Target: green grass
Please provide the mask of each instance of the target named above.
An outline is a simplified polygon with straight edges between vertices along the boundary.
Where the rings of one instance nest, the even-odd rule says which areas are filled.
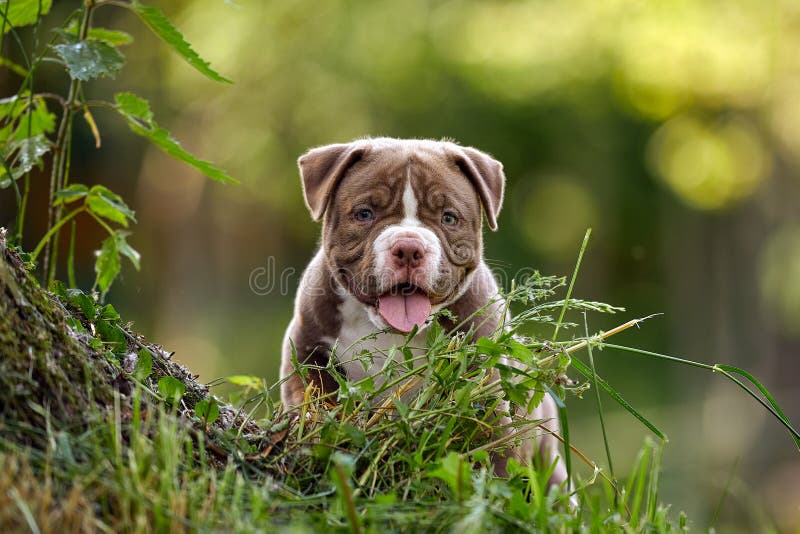
[[[0,345],[0,530],[146,532],[218,531],[487,532],[523,531],[584,532],[668,532],[684,530],[686,517],[659,501],[659,475],[664,433],[630,405],[578,355],[600,347],[610,348],[605,338],[640,322],[632,320],[606,333],[575,335],[578,327],[564,318],[619,311],[605,304],[557,296],[567,280],[537,274],[517,282],[505,297],[519,310],[508,329],[474,341],[469,335],[450,336],[436,325],[430,328],[422,356],[414,357],[408,342],[387,351],[386,384],[377,388],[372,378],[350,383],[340,376],[340,390],[334,395],[319,398],[311,389],[298,414],[286,414],[275,398],[280,385],[241,375],[228,380],[241,388],[228,404],[209,395],[207,389],[157,347],[133,334],[109,305],[100,306],[85,294],[55,286],[57,296],[41,291],[15,256],[3,249],[0,271],[2,317]],[[567,493],[546,485],[550,466],[509,466],[510,478],[494,477],[489,453],[539,431],[537,422],[514,416],[505,435],[496,410],[501,397],[515,404],[536,404],[548,389],[561,399],[580,395],[593,384],[632,413],[631,421],[657,437],[646,440],[628,480],[616,480],[570,443],[571,466],[585,464],[588,480],[574,473],[577,509],[570,509]],[[797,435],[767,391],[755,381],[753,394],[790,432]],[[558,329],[574,336],[567,341],[527,337],[519,333],[530,327]],[[736,370],[678,360],[734,378]],[[501,354],[519,361],[525,370],[499,364]],[[616,346],[645,356],[677,360],[670,356]],[[564,379],[575,369],[588,381],[577,383]],[[375,355],[364,353],[357,357],[369,366]],[[43,312],[31,320],[30,303]],[[36,340],[35,350],[23,350]]]

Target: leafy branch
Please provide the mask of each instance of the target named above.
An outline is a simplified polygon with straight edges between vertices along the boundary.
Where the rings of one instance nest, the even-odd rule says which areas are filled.
[[[0,0],[2,34],[12,36],[23,58],[22,66],[0,53],[0,66],[23,78],[16,95],[0,99],[0,189],[13,188],[17,208],[14,241],[18,245],[22,241],[30,175],[34,168],[49,169],[48,218],[46,231],[31,255],[33,260],[41,260],[42,281],[49,286],[55,279],[59,261],[59,236],[67,223],[72,222],[71,240],[67,263],[70,285],[74,287],[74,255],[75,225],[78,215],[86,214],[108,233],[96,257],[94,287],[103,297],[120,272],[120,256],[126,256],[138,270],[139,255],[126,241],[128,224],[136,221],[134,216],[120,196],[101,185],[70,184],[70,162],[74,117],[79,112],[93,133],[97,149],[101,143],[100,129],[89,108],[98,107],[111,109],[125,120],[131,130],[173,157],[220,183],[237,183],[228,174],[184,149],[171,133],[156,122],[147,101],[129,92],[116,93],[114,102],[85,100],[83,85],[99,78],[114,78],[124,65],[125,58],[119,48],[133,43],[133,37],[123,31],[93,26],[93,12],[102,7],[121,8],[131,13],[192,67],[208,78],[220,82],[230,82],[218,73],[199,55],[159,9],[134,0],[85,0],[79,8],[67,16],[50,41],[39,51],[36,38],[29,51],[16,29],[28,25],[34,25],[34,35],[51,8],[51,0]],[[33,88],[37,71],[44,60],[62,65],[70,80],[65,95],[49,92],[36,93]],[[48,101],[58,104],[60,119],[48,107]],[[65,212],[66,205],[79,201],[83,202],[71,211]],[[23,176],[26,182],[22,191],[17,183]]]

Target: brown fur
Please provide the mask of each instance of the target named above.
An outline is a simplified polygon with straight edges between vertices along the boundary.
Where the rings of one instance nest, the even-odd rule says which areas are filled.
[[[443,258],[430,286],[422,287],[433,305],[444,305],[457,317],[456,321],[442,320],[443,327],[452,332],[473,330],[476,336],[487,336],[496,331],[503,319],[504,303],[497,298],[498,289],[493,275],[482,261],[483,247],[481,225],[483,212],[491,229],[495,229],[503,198],[505,177],[500,163],[482,152],[448,142],[365,139],[346,144],[331,145],[311,150],[299,159],[306,202],[314,220],[323,219],[321,248],[305,272],[297,295],[294,317],[285,335],[281,375],[286,378],[282,388],[283,403],[289,407],[302,404],[306,385],[293,364],[293,348],[299,363],[308,369],[307,379],[323,394],[334,392],[338,383],[323,369],[338,362],[330,362],[332,345],[339,334],[342,323],[340,312],[344,291],[367,307],[374,306],[379,296],[387,290],[384,282],[372,275],[377,259],[372,245],[384,229],[398,225],[405,216],[402,198],[406,184],[410,184],[417,202],[416,215],[420,222],[438,238]],[[516,449],[493,454],[496,474],[505,475],[507,458],[514,457],[523,463],[530,461],[536,452],[549,462],[557,457],[557,441],[546,432],[536,440],[527,437]],[[549,396],[532,414],[519,414],[525,417],[548,420],[553,430],[557,430],[555,405]],[[567,479],[563,464],[559,463],[550,483],[557,484]],[[443,225],[442,214],[445,210],[457,214],[458,224]],[[354,216],[362,208],[370,209],[375,218],[366,222]],[[461,322],[489,304],[492,298],[496,299],[485,312],[458,326]]]

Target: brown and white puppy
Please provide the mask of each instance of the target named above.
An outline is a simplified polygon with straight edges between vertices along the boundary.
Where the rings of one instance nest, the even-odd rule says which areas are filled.
[[[494,277],[482,259],[482,212],[491,230],[496,230],[506,180],[500,163],[481,151],[444,141],[375,138],[314,148],[299,159],[305,199],[314,220],[323,220],[321,246],[304,273],[295,301],[295,312],[284,339],[281,371],[283,404],[290,408],[303,403],[306,386],[292,364],[292,346],[300,364],[310,366],[308,378],[323,394],[337,390],[337,382],[322,369],[327,366],[336,345],[334,366],[351,381],[373,374],[376,388],[383,383],[381,354],[402,343],[415,325],[421,340],[410,345],[425,346],[425,331],[431,314],[445,307],[457,318],[466,318],[489,304],[487,313],[462,326],[464,331],[474,328],[475,336],[489,336],[503,321],[503,306]],[[536,439],[527,439],[512,451],[493,456],[496,474],[504,477],[506,459],[512,456],[523,462],[529,461],[536,449],[548,463],[558,458],[557,441],[546,430]],[[528,418],[545,420],[545,428],[558,431],[554,401],[548,396]],[[566,480],[566,471],[560,460],[550,482],[558,485]],[[368,370],[356,356],[366,349],[373,353],[373,364]],[[443,319],[445,328],[454,329],[454,325]]]

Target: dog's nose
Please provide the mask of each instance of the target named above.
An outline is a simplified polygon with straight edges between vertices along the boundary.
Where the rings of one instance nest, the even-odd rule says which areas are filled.
[[[402,238],[397,240],[391,248],[391,252],[394,262],[397,267],[410,267],[414,268],[419,266],[423,259],[425,254],[424,244],[419,239],[407,238]]]

